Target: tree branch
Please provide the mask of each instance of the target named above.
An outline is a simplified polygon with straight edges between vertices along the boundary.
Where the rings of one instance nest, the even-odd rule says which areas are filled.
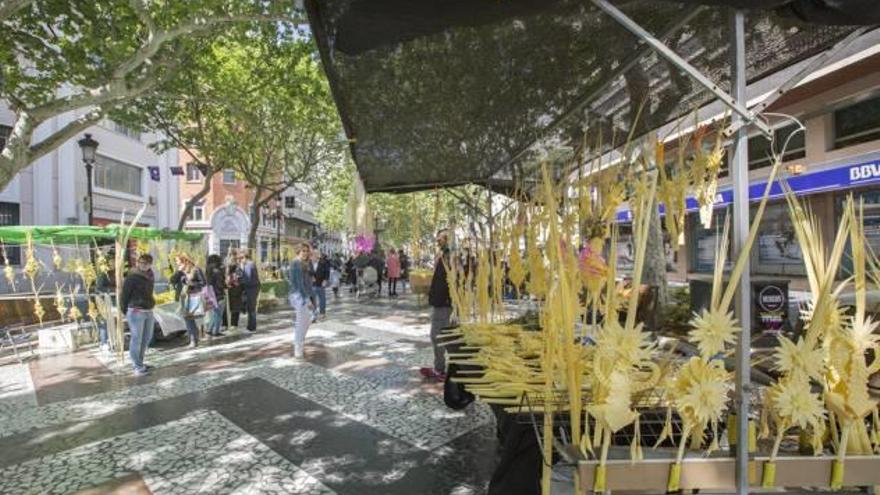
[[[0,0],[0,22],[7,20],[10,18],[21,9],[32,4],[34,0]]]
[[[29,151],[28,163],[32,162],[49,152],[53,150],[62,143],[74,137],[80,132],[93,125],[103,118],[105,114],[105,110],[99,107],[92,110],[72,121],[45,139],[35,144],[30,146]]]
[[[270,15],[253,14],[249,15],[229,15],[196,17],[171,29],[162,31],[150,30],[146,43],[139,48],[128,61],[121,64],[114,72],[113,78],[123,78],[145,63],[148,63],[165,44],[179,37],[192,34],[210,29],[220,24],[250,21],[281,21],[296,22],[300,18],[280,15]]]

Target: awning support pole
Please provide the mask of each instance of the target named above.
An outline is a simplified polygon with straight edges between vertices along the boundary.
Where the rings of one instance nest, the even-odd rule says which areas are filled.
[[[735,478],[737,495],[744,495],[749,493],[749,417],[751,385],[750,381],[751,301],[750,261],[746,257],[735,300],[735,313],[741,328],[736,350],[735,365],[735,377],[736,447]],[[748,141],[747,128],[742,115],[734,114],[731,122],[739,125],[733,135],[729,153],[731,173],[733,180],[733,259],[737,259],[744,250],[749,230],[749,200]],[[731,86],[733,97],[738,101],[746,101],[745,23],[743,10],[736,10],[731,16],[730,56]]]
[[[621,11],[607,0],[590,0],[594,4],[637,37],[647,43],[661,56],[686,73],[698,83],[712,93],[736,114],[740,115],[743,125],[753,124],[767,136],[772,136],[771,130],[767,124],[757,119],[755,114],[745,106],[745,94],[742,95],[743,99],[738,99],[724,91],[714,82],[658,39]]]

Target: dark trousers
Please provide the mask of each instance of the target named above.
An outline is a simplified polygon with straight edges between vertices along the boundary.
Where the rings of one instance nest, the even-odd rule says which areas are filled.
[[[503,411],[496,410],[497,432],[498,439],[501,446],[501,455],[489,484],[488,495],[539,495],[541,491],[540,483],[543,464],[543,458],[533,426],[527,422],[517,421],[516,417]]]
[[[223,325],[227,328],[231,326],[233,327],[237,327],[239,322],[240,312],[238,311],[229,311],[228,315],[225,310],[223,313]]]
[[[246,290],[243,295],[244,297],[244,308],[248,315],[247,320],[247,329],[251,331],[256,331],[257,323],[257,301],[259,289],[253,289],[251,290]]]
[[[396,278],[389,278],[388,283],[389,291],[389,295],[397,295],[397,287],[398,279]]]

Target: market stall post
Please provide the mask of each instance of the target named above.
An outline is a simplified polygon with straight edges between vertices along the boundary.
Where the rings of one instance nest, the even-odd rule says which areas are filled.
[[[734,405],[736,413],[736,450],[735,477],[737,494],[747,494],[749,490],[749,410],[751,389],[750,364],[751,319],[750,294],[750,261],[746,257],[739,284],[735,305],[735,314],[741,328],[736,350],[735,367],[736,384]],[[732,116],[734,132],[729,152],[731,173],[733,180],[733,258],[737,258],[745,247],[749,232],[749,198],[748,143],[747,128],[742,115],[734,112]],[[744,11],[738,10],[731,14],[730,62],[731,74],[731,92],[735,102],[744,106],[746,102],[745,38]]]

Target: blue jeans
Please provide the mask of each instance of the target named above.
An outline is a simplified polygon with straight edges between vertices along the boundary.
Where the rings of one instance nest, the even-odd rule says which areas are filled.
[[[322,316],[326,313],[326,292],[325,287],[317,285],[313,285],[313,292],[317,300],[316,306],[314,310],[314,314],[316,317],[319,311]]]
[[[198,339],[199,329],[195,318],[184,318],[185,323],[187,332],[191,343],[198,344]]]
[[[103,318],[99,318],[96,322],[97,327],[98,331],[99,343],[100,345],[104,345],[108,344],[109,339],[108,335],[107,326],[107,321]]]
[[[129,309],[126,313],[126,320],[129,326],[131,335],[129,354],[134,370],[141,370],[145,369],[143,361],[146,349],[153,337],[154,316],[151,310],[145,310]]]
[[[223,316],[224,311],[223,300],[218,300],[218,307],[211,310],[211,320],[209,326],[208,334],[220,334]]]

